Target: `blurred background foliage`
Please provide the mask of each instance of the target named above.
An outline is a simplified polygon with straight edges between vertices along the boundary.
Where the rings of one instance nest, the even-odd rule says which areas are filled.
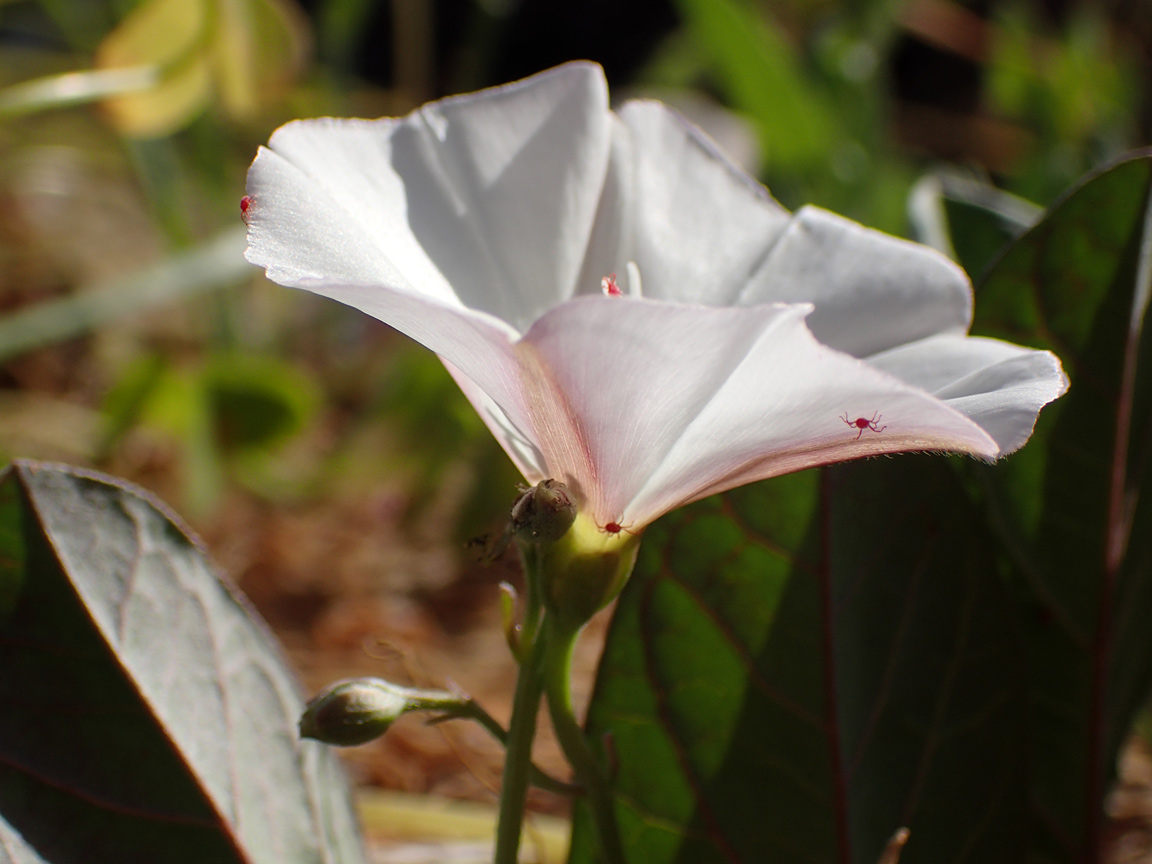
[[[271,500],[324,494],[344,466],[354,475],[403,476],[409,489],[439,482],[447,463],[460,456],[487,465],[496,453],[434,362],[376,325],[306,297],[269,288],[241,261],[237,207],[247,163],[273,128],[295,116],[400,114],[431,98],[515,79],[571,58],[587,57],[605,65],[616,98],[653,94],[674,104],[707,129],[788,207],[815,202],[894,233],[931,235],[931,225],[908,222],[910,194],[926,174],[936,183],[920,215],[929,222],[941,190],[961,209],[1000,188],[1024,198],[999,197],[1024,215],[1006,221],[1008,236],[1046,206],[1084,172],[1149,141],[1152,120],[1152,4],[1146,0],[773,0],[582,0],[159,0],[6,0],[0,4],[0,393],[0,456],[55,456],[139,474],[133,460],[171,462],[177,494],[196,515],[209,516],[233,484]],[[394,443],[367,460],[349,457],[374,424]],[[966,264],[985,263],[1003,238],[992,235],[979,250],[953,250]]]
[[[512,80],[573,58],[590,58],[605,66],[615,99],[644,95],[665,99],[701,125],[791,208],[814,202],[899,235],[916,235],[949,249],[977,277],[1004,240],[1018,233],[1083,173],[1152,139],[1152,2],[1148,0],[297,0],[0,0],[0,454],[88,464],[136,480],[183,509],[289,643],[360,651],[363,638],[387,631],[415,642],[431,633],[462,634],[494,601],[501,568],[481,572],[464,541],[499,526],[517,476],[434,357],[356,312],[269,284],[242,259],[243,231],[238,209],[248,162],[277,125],[299,116],[400,114],[431,98]],[[973,220],[965,248],[950,249],[941,219]],[[367,779],[400,786],[409,781],[366,769]],[[364,619],[364,597],[388,608]]]

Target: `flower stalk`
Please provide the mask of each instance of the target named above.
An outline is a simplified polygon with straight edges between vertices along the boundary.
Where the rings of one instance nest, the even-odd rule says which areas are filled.
[[[519,667],[512,712],[506,739],[506,750],[499,806],[494,864],[516,864],[524,815],[531,768],[531,756],[543,686],[539,673],[544,645],[539,630],[542,613],[539,597],[539,567],[540,557],[538,545],[533,543],[519,543],[527,587],[526,610],[517,641],[515,654]]]
[[[546,696],[556,735],[573,770],[579,790],[587,796],[593,812],[604,858],[610,864],[624,864],[610,785],[585,737],[572,707],[570,680],[573,648],[585,622],[619,592],[634,563],[638,538],[632,534],[604,532],[582,513],[578,515],[564,484],[548,479],[525,491],[512,508],[512,531],[520,549],[526,581],[525,614],[514,639],[508,639],[520,666],[509,729],[497,832],[495,864],[510,864],[516,860],[528,782],[531,750],[541,698]]]
[[[606,864],[624,864],[625,859],[616,816],[615,802],[609,779],[586,737],[573,709],[571,694],[571,669],[573,650],[580,630],[556,626],[555,619],[547,618],[542,638],[545,643],[542,670],[546,698],[552,723],[561,747],[572,768],[577,783],[587,797],[599,840],[600,851]]]

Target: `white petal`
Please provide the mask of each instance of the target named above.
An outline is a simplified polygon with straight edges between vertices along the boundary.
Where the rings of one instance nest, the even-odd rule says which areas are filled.
[[[252,260],[270,267],[270,277],[279,282],[307,269],[322,277],[359,273],[361,282],[381,281],[370,259],[380,255],[416,290],[493,314],[522,331],[543,311],[574,292],[607,165],[612,123],[602,71],[592,64],[569,64],[511,85],[432,103],[399,121],[301,121],[279,129],[269,147],[312,182],[294,184],[304,193],[295,203],[274,189],[287,169],[260,154],[249,177]],[[340,268],[331,258],[346,255],[351,263]]]
[[[527,481],[533,485],[549,477],[547,463],[535,440],[534,431],[525,417],[520,424],[514,423],[502,407],[457,368],[447,361],[443,361],[445,366],[489,429]]]
[[[628,260],[635,261],[644,277],[644,296],[713,305],[730,305],[791,217],[762,186],[726,159],[700,131],[662,104],[654,102],[628,102],[621,108],[614,136],[611,161],[582,283],[587,294],[607,272],[623,273]]]
[[[249,190],[254,202],[249,218],[249,260],[266,267],[270,279],[292,287],[303,288],[345,303],[395,327],[451,362],[500,403],[506,413],[526,423],[511,345],[518,335],[510,326],[492,316],[462,308],[451,296],[441,300],[442,291],[417,292],[356,220],[346,219],[344,211],[311,177],[276,153],[262,149],[249,174]],[[415,256],[399,252],[411,273]]]
[[[996,456],[996,443],[969,419],[918,389],[818,343],[803,323],[811,307],[775,305],[746,308],[714,308],[616,298],[588,297],[568,303],[541,318],[516,348],[525,376],[528,408],[534,419],[537,440],[553,474],[573,486],[597,521],[642,526],[673,507],[733,486],[827,462],[904,450],[948,450]],[[881,416],[885,431],[861,430],[841,418]]]
[[[1068,382],[1058,359],[1051,352],[1028,349],[995,339],[943,335],[929,338],[868,358],[869,363],[933,394],[980,425],[996,440],[1002,455],[1015,451],[1029,439],[1040,409],[1067,391]]]
[[[248,213],[248,261],[266,268],[268,277],[281,284],[297,287],[308,280],[326,280],[348,284],[386,284],[415,291],[414,284],[431,297],[456,304],[452,290],[419,249],[409,233],[402,212],[389,212],[382,202],[403,200],[399,180],[384,173],[358,183],[364,195],[363,207],[347,200],[343,193],[355,184],[350,180],[345,184],[311,176],[308,162],[303,167],[266,148],[261,148],[248,174],[247,191],[251,201]],[[369,123],[321,120],[294,123],[282,128],[276,135],[299,142],[303,140],[338,151],[369,131]],[[333,171],[347,173],[344,153],[336,153],[332,160]]]
[[[738,301],[747,305],[771,302],[813,302],[816,307],[807,324],[820,342],[856,356],[865,356],[938,333],[964,333],[971,321],[972,293],[966,274],[955,264],[934,250],[875,231],[819,208],[804,207],[796,215]]]

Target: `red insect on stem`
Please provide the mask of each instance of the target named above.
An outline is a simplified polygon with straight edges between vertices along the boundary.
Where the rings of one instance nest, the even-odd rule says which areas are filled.
[[[878,433],[886,429],[886,425],[881,426],[876,424],[882,419],[882,415],[875,411],[871,418],[859,417],[853,420],[849,418],[847,412],[839,418],[849,426],[858,430],[856,440],[858,440],[866,429]]]

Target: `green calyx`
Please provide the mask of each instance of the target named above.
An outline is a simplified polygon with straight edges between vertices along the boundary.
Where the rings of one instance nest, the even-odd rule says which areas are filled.
[[[598,611],[614,599],[623,587],[634,566],[639,546],[639,536],[624,530],[611,532],[599,526],[587,514],[579,513],[570,528],[557,542],[544,545],[541,551],[540,570],[544,605],[562,621],[572,627],[582,626]]]

